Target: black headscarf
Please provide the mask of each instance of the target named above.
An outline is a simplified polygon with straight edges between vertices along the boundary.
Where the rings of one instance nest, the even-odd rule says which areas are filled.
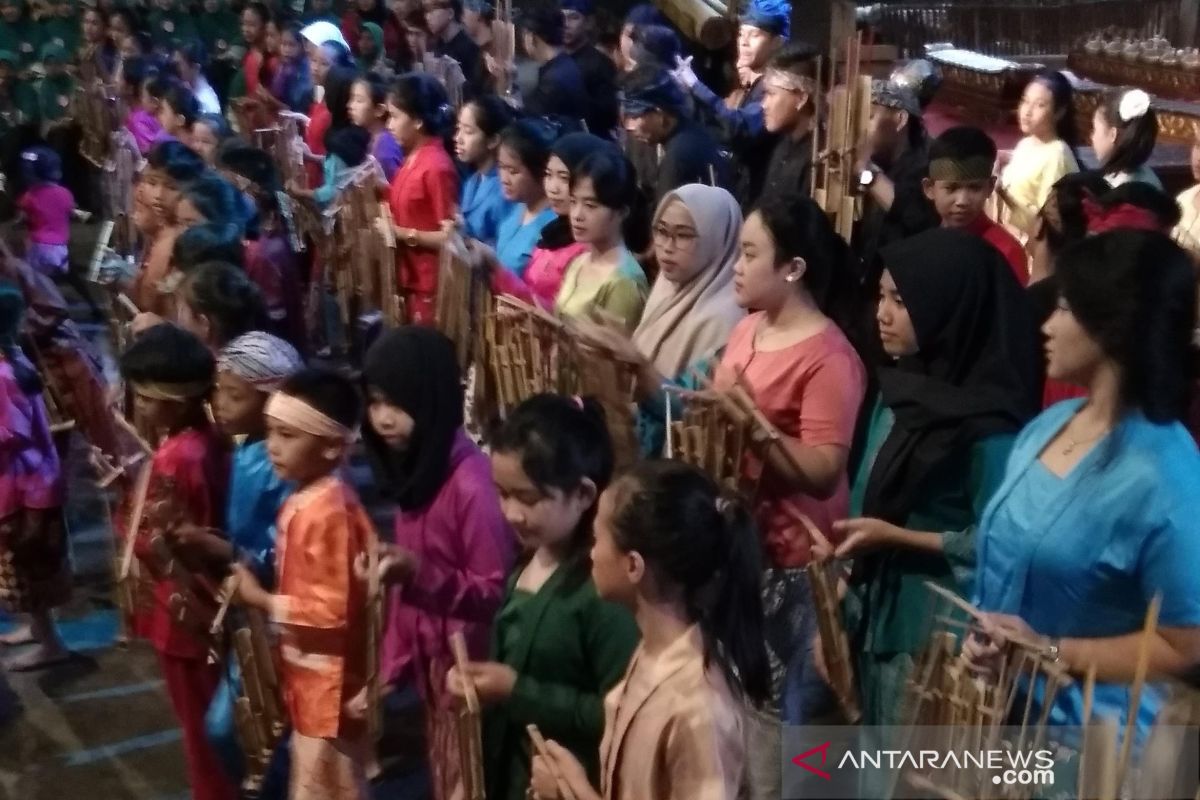
[[[959,230],[933,229],[883,249],[882,258],[910,314],[920,352],[877,370],[882,402],[894,412],[895,422],[872,467],[864,502],[863,514],[903,525],[927,475],[948,457],[986,436],[1017,430],[1037,411],[1039,340],[1027,299],[1000,252],[978,237]]]
[[[463,423],[464,395],[454,346],[448,338],[434,329],[421,326],[406,326],[385,333],[367,352],[364,363],[364,377],[368,387],[376,389],[413,419],[414,427],[407,451],[399,452],[389,447],[368,424],[362,433],[369,457],[383,490],[405,511],[418,510],[426,506],[441,488],[450,471],[450,455],[455,436]]]
[[[564,135],[557,139],[551,149],[551,155],[558,157],[572,175],[585,158],[591,154],[607,147],[617,149],[613,143],[590,133],[577,132]],[[544,227],[537,247],[548,250],[559,250],[574,243],[569,216],[558,216]]]

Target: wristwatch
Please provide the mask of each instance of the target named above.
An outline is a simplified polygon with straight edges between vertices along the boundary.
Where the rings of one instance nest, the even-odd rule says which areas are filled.
[[[409,228],[403,242],[409,247],[415,247],[418,245],[418,241],[417,237],[418,233],[415,229]]]
[[[1043,656],[1051,663],[1058,664],[1061,660],[1061,656],[1060,652],[1061,644],[1061,639],[1057,638],[1050,638],[1047,644],[1043,650]]]
[[[859,187],[864,192],[868,190],[874,183],[879,172],[878,168],[873,164],[869,164],[861,173],[859,179]]]

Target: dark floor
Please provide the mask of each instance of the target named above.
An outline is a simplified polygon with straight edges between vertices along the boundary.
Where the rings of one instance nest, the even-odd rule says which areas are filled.
[[[180,734],[160,681],[153,652],[143,643],[116,646],[117,620],[111,603],[112,543],[101,504],[84,459],[69,458],[70,492],[68,515],[76,589],[72,602],[58,612],[61,633],[75,656],[70,663],[35,673],[21,674],[0,671],[0,800],[185,800],[188,796]],[[400,699],[388,713],[384,759],[388,772],[376,787],[375,797],[404,800],[426,797],[424,773],[419,767],[420,721],[414,703]],[[369,472],[356,463],[353,471],[374,518],[385,526],[390,512],[370,489]],[[73,253],[89,253],[95,226],[79,226],[73,238]],[[110,370],[112,363],[102,326],[88,321],[83,330],[102,347]],[[76,303],[72,315],[84,322],[90,317],[85,304]],[[13,621],[0,613],[0,632],[10,628]]]

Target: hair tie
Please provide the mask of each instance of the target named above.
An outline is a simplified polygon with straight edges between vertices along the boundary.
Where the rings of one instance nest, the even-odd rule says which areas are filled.
[[[715,508],[718,514],[724,516],[731,506],[731,501],[727,498],[719,495],[715,500]]]
[[[585,407],[583,397],[577,394],[571,396],[570,399],[575,406],[578,410],[583,411]]]
[[[1110,208],[1106,208],[1090,197],[1083,197],[1082,204],[1087,223],[1087,231],[1089,235],[1096,235],[1119,229],[1123,229],[1162,232],[1163,227],[1157,216],[1149,210],[1129,203],[1121,203]]]
[[[1119,102],[1118,113],[1122,121],[1127,123],[1135,119],[1143,117],[1150,110],[1151,98],[1143,89],[1131,89],[1123,94]]]

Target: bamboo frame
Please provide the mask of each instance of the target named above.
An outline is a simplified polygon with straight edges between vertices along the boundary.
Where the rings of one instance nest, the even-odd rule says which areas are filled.
[[[941,618],[936,605],[947,604],[968,616],[972,621],[964,625],[960,620],[933,630],[928,648],[919,658],[908,683],[907,734],[910,741],[923,726],[955,727],[956,732],[938,745],[953,750],[988,750],[1011,746],[1019,750],[1040,748],[1045,740],[1050,709],[1058,692],[1074,682],[1062,665],[1049,659],[1041,642],[1021,637],[1009,637],[1008,648],[1002,653],[998,672],[990,677],[974,674],[959,654],[959,635],[948,630],[952,627],[973,631],[984,618],[983,611],[935,583],[925,582],[935,599],[935,621]],[[1000,797],[1016,800],[1031,797],[1032,787],[996,787],[982,771],[954,770],[925,775],[907,775],[908,781],[945,797],[958,796],[986,799]],[[1016,710],[1014,742],[1001,741],[1002,728],[1014,720],[1014,707],[1022,686],[1033,685],[1040,677],[1045,679],[1040,712],[1033,716],[1033,692],[1026,692],[1022,706]]]
[[[485,800],[481,719],[482,709],[474,683],[470,678],[467,670],[469,659],[465,639],[461,631],[455,631],[450,638],[450,644],[458,671],[464,687],[464,705],[458,715],[458,735],[465,800]]]
[[[640,455],[636,433],[635,400],[638,366],[603,348],[584,342],[578,332],[565,321],[536,306],[506,295],[493,298],[491,311],[484,314],[484,343],[475,361],[484,365],[488,390],[478,397],[474,409],[478,420],[485,421],[506,415],[516,406],[533,395],[544,393],[592,397],[603,407],[613,445],[616,468],[621,469],[633,463]]]

